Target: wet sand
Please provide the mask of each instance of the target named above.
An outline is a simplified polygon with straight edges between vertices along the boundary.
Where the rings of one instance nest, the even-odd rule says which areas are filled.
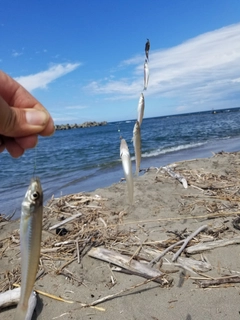
[[[162,287],[156,282],[151,281],[133,289],[129,289],[142,283],[147,279],[136,275],[113,271],[111,264],[88,256],[88,250],[97,245],[127,255],[131,262],[131,258],[147,263],[154,258],[154,250],[159,253],[172,243],[183,239],[203,225],[208,225],[207,229],[196,236],[190,245],[202,242],[236,238],[240,236],[240,231],[233,226],[232,222],[240,212],[240,169],[240,153],[220,153],[209,158],[178,162],[172,169],[186,178],[188,183],[187,189],[177,180],[169,176],[165,171],[152,168],[138,178],[134,178],[135,202],[131,208],[127,203],[126,186],[124,182],[116,183],[109,187],[86,194],[86,200],[80,210],[87,219],[82,225],[83,216],[64,226],[70,233],[61,237],[56,235],[55,230],[49,232],[49,227],[60,221],[61,216],[68,217],[76,213],[73,202],[74,195],[62,201],[70,205],[68,214],[58,203],[59,213],[49,205],[44,214],[43,249],[41,257],[41,269],[46,272],[35,282],[35,289],[73,301],[72,305],[39,294],[37,308],[33,319],[81,319],[108,320],[113,319],[142,320],[146,319],[197,320],[209,319],[214,320],[230,319],[239,320],[240,308],[239,304],[240,283],[233,283],[202,289],[195,278],[213,279],[234,275],[240,275],[240,246],[236,244],[205,251],[190,256],[196,260],[206,259],[211,265],[211,270],[195,273],[171,262],[173,252],[166,253],[161,263],[154,266],[157,270],[161,270],[169,281],[168,285]],[[6,290],[6,283],[19,282],[19,266],[20,262],[19,245],[19,220],[10,222],[0,222],[0,290]],[[91,218],[90,224],[96,214],[99,231],[87,243],[79,238],[79,248],[85,245],[79,264],[76,249],[66,247],[56,255],[51,255],[49,248],[58,242],[68,241],[77,231],[81,238],[81,232],[89,236],[87,222]],[[117,296],[97,305],[96,308],[82,308],[80,303],[90,303],[100,298],[122,291],[126,291]],[[13,319],[15,307],[0,310],[0,319],[5,320]],[[180,257],[185,257],[187,253],[183,252]],[[5,281],[7,272],[9,280]],[[104,226],[105,233],[101,231]]]

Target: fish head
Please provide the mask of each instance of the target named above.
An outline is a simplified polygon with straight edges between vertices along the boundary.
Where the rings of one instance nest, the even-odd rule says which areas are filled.
[[[32,179],[29,186],[23,201],[22,206],[22,214],[27,215],[31,215],[37,208],[42,206],[43,204],[43,193],[41,185],[39,178],[35,177],[37,178],[32,178]],[[28,210],[23,210],[26,209]]]
[[[129,153],[129,151],[127,143],[125,139],[121,139],[120,148],[120,156],[122,157],[124,155],[128,155]]]

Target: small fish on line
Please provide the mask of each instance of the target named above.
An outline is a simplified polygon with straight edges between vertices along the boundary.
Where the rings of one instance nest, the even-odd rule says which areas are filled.
[[[138,121],[137,120],[134,126],[133,133],[133,142],[135,154],[136,172],[137,177],[138,175],[140,170],[141,156],[141,135],[140,126]]]
[[[39,263],[41,243],[42,226],[43,204],[43,192],[39,178],[32,178],[32,179],[22,203],[22,208],[20,226],[20,237],[21,259],[21,289],[20,300],[18,304],[15,316],[15,320],[25,320],[28,308],[28,304],[29,298],[32,292],[36,276]]]
[[[144,114],[145,105],[145,101],[143,93],[142,92],[139,99],[138,108],[138,114],[137,119],[139,123],[139,126],[141,126]]]
[[[147,90],[149,78],[149,69],[147,59],[145,59],[144,68],[144,89],[142,90]]]
[[[147,41],[145,45],[145,54],[147,59],[149,60],[149,54],[150,46],[150,42],[148,38]]]
[[[128,195],[129,203],[132,204],[133,204],[133,199],[134,191],[133,182],[132,169],[132,165],[129,150],[127,143],[125,140],[126,139],[121,138],[120,149],[120,156],[122,160],[122,164],[125,178],[126,180]]]

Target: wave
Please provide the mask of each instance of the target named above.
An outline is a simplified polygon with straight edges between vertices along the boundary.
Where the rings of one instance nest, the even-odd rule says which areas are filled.
[[[184,145],[175,146],[173,147],[163,148],[159,148],[155,150],[148,152],[142,154],[142,157],[152,157],[173,152],[176,152],[182,150],[190,149],[194,148],[199,147],[207,143],[208,142],[201,142],[197,143],[193,143]]]

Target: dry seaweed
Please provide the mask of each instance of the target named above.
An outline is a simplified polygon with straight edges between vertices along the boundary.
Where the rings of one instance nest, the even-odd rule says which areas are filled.
[[[107,249],[129,257],[129,261],[143,261],[151,268],[160,267],[156,263],[160,260],[169,263],[166,256],[174,257],[183,242],[187,245],[181,255],[189,254],[195,245],[201,245],[207,243],[219,244],[222,239],[229,239],[227,245],[239,242],[239,238],[235,236],[236,232],[228,221],[231,216],[240,215],[240,186],[237,173],[232,171],[226,175],[207,172],[203,169],[187,169],[179,163],[175,165],[179,174],[186,179],[189,187],[186,191],[194,187],[194,194],[181,193],[181,201],[175,217],[151,218],[139,221],[129,221],[124,219],[125,211],[113,211],[106,206],[108,199],[84,193],[79,193],[51,199],[44,208],[43,229],[40,262],[41,278],[50,272],[56,276],[64,276],[75,285],[79,286],[83,284],[84,276],[80,277],[67,267],[75,261],[80,264],[91,248],[101,246]],[[0,293],[14,288],[14,284],[20,284],[19,230],[15,230],[8,236],[0,240],[0,258],[7,257],[9,253],[18,259],[12,270],[0,271]],[[157,241],[152,239],[147,226],[166,221],[189,220],[189,219],[209,221],[208,228],[199,234],[195,234],[191,239],[189,237],[195,230],[165,230],[166,239]],[[65,234],[61,236],[55,232],[57,227],[65,227]],[[159,169],[156,176],[163,174],[165,179],[173,179]],[[147,235],[144,241],[138,237],[140,231]],[[8,223],[7,219],[0,215],[0,222]],[[232,223],[239,226],[239,217]],[[239,160],[233,156],[231,161]],[[179,266],[184,268],[184,262]],[[219,154],[213,157],[219,158]]]

